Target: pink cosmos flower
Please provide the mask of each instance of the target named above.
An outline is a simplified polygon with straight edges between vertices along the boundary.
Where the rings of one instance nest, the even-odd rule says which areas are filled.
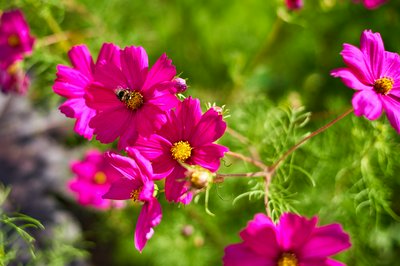
[[[303,8],[303,0],[285,0],[286,5],[288,9],[293,10],[297,10]]]
[[[30,34],[29,27],[24,17],[23,13],[19,10],[11,10],[3,13],[0,18],[0,63],[2,66],[2,68],[6,68],[17,60],[22,59],[25,54],[29,54],[32,50],[33,45],[35,40]]]
[[[127,145],[134,143],[139,134],[148,135],[152,133],[164,123],[166,119],[165,112],[175,106],[178,101],[175,95],[176,89],[172,81],[177,71],[165,54],[161,56],[150,70],[148,70],[148,58],[145,50],[141,47],[130,46],[121,51],[121,69],[112,64],[100,64],[96,72],[95,78],[97,83],[88,87],[86,98],[88,106],[96,110],[97,114],[92,119],[89,124],[94,130],[94,133],[99,141],[103,143],[110,143],[119,137],[118,147],[123,150]]]
[[[22,69],[18,61],[4,69],[0,68],[0,90],[4,93],[8,93],[13,92],[22,95],[26,93],[30,85],[30,80],[28,76]]]
[[[220,160],[229,148],[213,143],[223,135],[226,128],[226,124],[221,116],[211,107],[206,113],[202,114],[199,100],[189,97],[179,104],[175,110],[171,110],[168,114],[167,121],[159,131],[149,137],[140,137],[134,147],[138,149],[142,155],[151,161],[156,179],[166,177],[165,191],[167,200],[186,204],[190,202],[192,196],[188,189],[189,184],[185,179],[185,173],[186,169],[181,165],[181,162],[191,165],[198,165],[207,169],[213,172],[217,171],[220,165]]]
[[[347,67],[336,69],[331,72],[332,76],[341,78],[345,85],[357,91],[353,96],[352,103],[356,115],[359,116],[363,115],[370,120],[378,119],[384,109],[392,126],[400,133],[400,56],[395,53],[385,51],[382,39],[379,33],[374,33],[369,30],[365,30],[361,36],[360,49],[350,44],[344,44],[341,54]]]
[[[54,92],[61,96],[68,98],[59,108],[62,113],[71,118],[76,118],[76,121],[74,129],[78,134],[83,136],[88,139],[91,139],[93,135],[93,129],[89,127],[89,122],[95,115],[97,112],[86,105],[84,97],[87,86],[93,81],[93,77],[97,66],[101,63],[107,63],[119,66],[119,48],[113,44],[105,43],[101,49],[96,63],[95,65],[88,49],[85,45],[76,45],[67,53],[73,66],[71,67],[60,65],[57,66],[57,77],[53,86]]]
[[[107,156],[109,162],[120,174],[121,178],[120,178],[112,184],[109,190],[103,197],[107,199],[122,200],[130,200],[142,202],[143,206],[138,218],[136,227],[134,240],[136,249],[141,252],[147,243],[147,240],[151,238],[154,233],[153,227],[157,226],[161,221],[162,216],[161,207],[154,195],[154,183],[152,180],[152,175],[153,175],[151,163],[147,160],[135,149],[128,149],[128,154],[131,158],[125,157],[112,153],[108,153]]]
[[[364,6],[368,9],[373,9],[377,8],[386,2],[388,1],[386,0],[352,0],[356,3],[358,3],[363,2]]]
[[[343,264],[328,257],[347,249],[351,246],[348,235],[343,230],[340,224],[333,224],[317,227],[317,216],[309,220],[304,217],[290,213],[286,213],[281,216],[279,223],[275,225],[270,218],[263,214],[256,214],[254,220],[250,221],[245,229],[240,232],[240,236],[244,242],[230,245],[225,248],[225,253],[223,260],[225,266],[313,266],[339,266]]]
[[[118,179],[120,175],[106,160],[102,152],[95,150],[91,150],[86,153],[84,160],[71,163],[71,169],[76,175],[73,179],[68,182],[69,189],[76,194],[77,200],[81,205],[88,206],[92,206],[98,209],[107,209],[111,207],[120,207],[124,206],[120,203],[104,199],[102,197],[109,189],[112,182]]]

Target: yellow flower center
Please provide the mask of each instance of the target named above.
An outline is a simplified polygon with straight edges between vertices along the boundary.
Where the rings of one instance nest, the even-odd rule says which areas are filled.
[[[143,105],[144,101],[143,96],[140,92],[136,91],[132,91],[128,89],[123,89],[121,90],[117,90],[116,93],[117,96],[120,101],[124,103],[127,107],[129,109],[133,111],[138,109]]]
[[[16,63],[14,63],[7,68],[7,70],[8,74],[13,75],[17,74],[19,69],[20,69],[20,65],[17,61]]]
[[[12,47],[16,47],[20,45],[20,41],[19,37],[15,34],[13,34],[9,36],[7,40],[8,44]]]
[[[141,190],[142,192],[142,187],[139,188],[134,190],[130,193],[130,198],[134,201],[138,201]]]
[[[394,83],[394,80],[391,78],[384,77],[376,80],[375,81],[373,87],[376,92],[385,95],[387,95],[393,87]]]
[[[293,253],[283,253],[279,259],[277,265],[278,266],[299,266],[298,261],[296,257]]]
[[[106,183],[107,178],[104,172],[100,171],[98,171],[94,176],[94,178],[93,179],[96,184],[102,185],[102,184]]]
[[[170,149],[173,159],[183,162],[190,158],[192,149],[188,141],[178,141],[172,145],[171,149]]]

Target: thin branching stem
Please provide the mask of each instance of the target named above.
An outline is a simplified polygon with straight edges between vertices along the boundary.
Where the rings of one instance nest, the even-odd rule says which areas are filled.
[[[271,212],[269,208],[269,189],[272,178],[273,173],[266,173],[264,181],[265,183],[264,200],[265,209],[268,216],[271,217]]]
[[[226,128],[226,133],[230,134],[232,136],[238,140],[242,143],[247,145],[250,142],[248,138],[244,136],[235,130],[229,127]]]
[[[251,158],[241,154],[229,151],[226,154],[233,157],[243,160],[243,161],[248,162],[258,167],[264,171],[268,171],[269,167],[262,162],[258,160]]]
[[[324,131],[345,117],[352,112],[353,112],[353,108],[351,108],[330,122],[313,132],[304,138],[294,145],[287,151],[271,166],[270,171],[270,172],[274,172],[281,162],[282,162],[292,153],[296,150],[305,142],[309,139],[315,136]]]
[[[256,177],[263,177],[268,173],[264,172],[250,172],[248,173],[242,173],[224,174],[216,174],[216,178],[214,180],[215,183],[218,183],[223,182],[224,179],[228,177],[249,177],[247,178]]]
[[[251,144],[249,139],[233,129],[229,127],[227,127],[226,130],[226,132],[239,141],[247,146],[249,151],[250,151],[252,157],[255,159],[260,161],[260,156],[256,148],[252,145]]]

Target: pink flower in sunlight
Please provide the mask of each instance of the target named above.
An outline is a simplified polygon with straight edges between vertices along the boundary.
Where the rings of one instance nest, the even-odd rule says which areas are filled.
[[[303,8],[303,0],[285,0],[286,5],[288,9],[293,10],[297,10]]]
[[[162,125],[166,120],[165,112],[175,106],[178,101],[175,95],[176,89],[172,80],[176,74],[176,70],[169,58],[164,54],[158,59],[152,68],[148,71],[148,58],[145,50],[141,47],[130,46],[121,51],[121,69],[112,64],[101,64],[98,68],[95,75],[96,83],[88,87],[86,98],[88,106],[96,110],[97,114],[94,116],[89,125],[94,129],[94,133],[99,141],[103,143],[108,143],[112,142],[119,137],[118,147],[121,149],[125,148],[128,144],[133,144],[137,138],[139,134],[148,135],[152,133]]]
[[[7,11],[1,14],[0,21],[0,64],[2,68],[6,68],[17,60],[23,59],[23,56],[30,53],[32,50],[35,39],[30,35],[29,27],[24,17],[23,13],[19,10],[10,10],[12,11]]]
[[[167,121],[159,131],[149,137],[140,137],[134,147],[138,149],[142,155],[151,161],[156,179],[166,177],[165,191],[167,200],[176,202],[189,203],[192,196],[188,189],[189,183],[185,181],[185,169],[180,162],[192,165],[198,165],[207,169],[213,172],[217,171],[220,165],[220,160],[228,150],[226,147],[213,143],[223,135],[226,128],[226,124],[221,116],[211,107],[206,113],[202,114],[199,100],[189,97],[179,104],[175,110],[171,110],[168,114]]]
[[[112,44],[104,43],[101,49],[96,63],[95,65],[88,49],[85,45],[79,45],[72,47],[68,54],[69,57],[72,64],[72,67],[61,65],[57,65],[57,77],[53,86],[54,92],[61,96],[68,98],[59,108],[62,113],[71,118],[76,118],[76,121],[74,129],[76,133],[83,136],[88,139],[91,139],[93,135],[93,129],[89,127],[89,121],[95,116],[96,111],[88,107],[85,102],[84,95],[87,87],[93,80],[93,76],[97,67],[101,63],[107,63],[119,66],[119,48]]]
[[[98,209],[107,209],[111,207],[119,207],[124,206],[119,202],[114,202],[101,198],[109,189],[112,182],[118,179],[120,175],[107,161],[102,152],[95,150],[91,150],[86,153],[84,160],[71,163],[71,169],[76,175],[73,179],[68,182],[69,189],[76,194],[77,200],[81,205],[94,207]]]
[[[356,3],[358,3],[362,2],[367,9],[373,9],[377,8],[389,0],[352,0]]]
[[[328,257],[347,249],[351,246],[348,235],[343,230],[340,224],[333,224],[317,227],[317,216],[309,219],[292,213],[286,213],[281,216],[279,223],[275,225],[270,218],[263,214],[256,214],[253,220],[248,223],[247,227],[240,232],[240,236],[243,242],[230,245],[225,248],[225,253],[223,260],[225,266],[313,266],[339,266],[343,264]]]
[[[120,174],[121,178],[114,182],[107,193],[102,197],[107,199],[122,200],[130,200],[142,202],[143,206],[138,218],[135,231],[135,236],[134,241],[136,249],[141,252],[150,238],[151,238],[154,233],[153,227],[157,226],[161,221],[162,217],[161,206],[154,196],[154,183],[152,180],[153,173],[151,163],[147,160],[135,149],[129,149],[128,154],[131,158],[118,155],[114,153],[108,153],[107,156],[109,162]]]
[[[26,73],[22,70],[21,66],[18,61],[4,69],[3,70],[0,66],[0,88],[3,93],[11,93],[9,92],[16,93],[22,95],[26,93],[28,89],[30,84],[30,80]]]
[[[400,56],[396,53],[389,52],[385,51],[383,42],[379,33],[374,33],[370,30],[366,30],[361,34],[360,49],[350,44],[344,44],[341,54],[347,67],[336,69],[331,72],[332,76],[341,78],[345,85],[356,91],[352,99],[352,103],[356,115],[359,116],[363,115],[370,120],[374,120],[380,117],[382,110],[385,110],[387,118],[399,134],[400,132]]]

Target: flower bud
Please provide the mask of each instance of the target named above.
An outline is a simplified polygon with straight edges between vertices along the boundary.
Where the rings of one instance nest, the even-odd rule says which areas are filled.
[[[297,10],[303,8],[303,0],[286,0],[286,5],[288,9],[293,10]]]
[[[188,177],[191,187],[199,190],[207,187],[210,181],[212,181],[214,174],[212,173],[208,170],[200,166],[196,165],[194,166],[190,166],[186,172],[186,176]]]
[[[176,84],[174,85],[176,89],[177,94],[178,93],[182,93],[187,90],[187,87],[186,80],[181,78],[176,78],[172,81]]]

